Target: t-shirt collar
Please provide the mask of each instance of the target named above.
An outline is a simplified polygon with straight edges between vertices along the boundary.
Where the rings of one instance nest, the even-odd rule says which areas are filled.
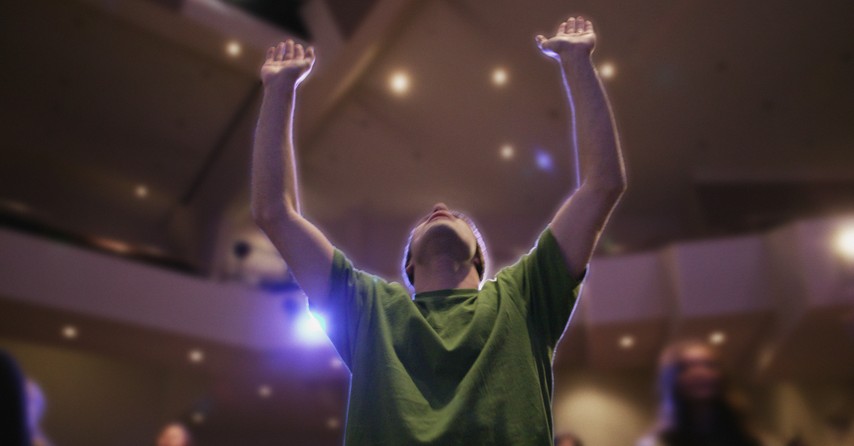
[[[414,295],[414,299],[429,299],[439,297],[447,298],[452,297],[469,296],[477,294],[480,290],[471,288],[460,288],[456,289],[452,289],[434,290],[417,293]]]

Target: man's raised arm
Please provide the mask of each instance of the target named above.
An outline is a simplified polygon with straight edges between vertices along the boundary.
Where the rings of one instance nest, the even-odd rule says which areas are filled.
[[[576,278],[584,271],[603,228],[626,187],[625,171],[614,121],[604,89],[593,65],[591,57],[596,39],[592,23],[578,16],[561,23],[554,37],[537,36],[536,40],[542,51],[559,62],[574,118],[573,140],[580,169],[579,187],[562,205],[549,225],[565,256],[570,271]]]
[[[334,247],[321,232],[301,215],[293,140],[293,122],[296,87],[309,74],[315,59],[314,50],[288,40],[268,49],[265,62],[261,70],[261,79],[264,86],[263,100],[255,135],[252,162],[251,210],[256,223],[267,235],[279,251],[301,287],[312,302],[316,303],[327,298]]]

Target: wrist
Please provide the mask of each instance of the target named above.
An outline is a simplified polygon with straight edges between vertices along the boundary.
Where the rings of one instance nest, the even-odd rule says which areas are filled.
[[[271,94],[279,96],[284,95],[289,96],[293,96],[296,90],[297,82],[293,80],[281,78],[262,82],[265,94]]]
[[[570,57],[561,57],[560,63],[562,71],[568,76],[571,76],[590,71],[595,71],[595,70],[591,54],[583,55],[574,55]]]
[[[591,66],[593,65],[592,56],[592,51],[584,49],[567,49],[558,54],[561,64],[565,68],[574,68],[587,65]]]

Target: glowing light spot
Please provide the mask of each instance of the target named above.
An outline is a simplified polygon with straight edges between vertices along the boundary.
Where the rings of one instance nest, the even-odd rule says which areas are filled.
[[[226,45],[225,50],[228,55],[235,58],[240,56],[242,52],[242,48],[240,44],[236,41],[229,41]]]
[[[500,150],[500,157],[506,160],[509,160],[513,158],[515,154],[515,150],[513,146],[509,144],[506,144],[502,146]]]
[[[509,77],[507,71],[503,68],[496,68],[492,74],[492,81],[494,85],[499,87],[504,86],[507,82]]]
[[[606,62],[599,67],[598,71],[600,75],[603,79],[610,79],[614,77],[616,73],[614,65],[610,63]]]
[[[77,329],[75,326],[71,325],[67,325],[63,327],[61,332],[63,337],[70,340],[75,339],[77,338],[79,334]]]
[[[147,197],[149,193],[148,188],[143,184],[141,184],[136,186],[135,190],[135,194],[138,198],[143,199]]]
[[[619,346],[624,349],[628,349],[632,348],[635,344],[635,339],[633,336],[629,335],[623,335],[619,340]]]
[[[295,334],[298,340],[305,344],[312,345],[322,344],[328,340],[325,333],[326,325],[324,317],[316,313],[306,311],[299,315],[295,323]]]
[[[390,77],[389,84],[390,89],[396,94],[400,96],[405,95],[409,91],[410,87],[410,78],[405,72],[399,71],[396,72]]]
[[[258,395],[262,398],[266,399],[272,396],[273,390],[271,386],[265,384],[258,387]]]
[[[716,332],[712,332],[709,336],[709,342],[714,345],[719,345],[723,344],[726,340],[726,336],[724,332],[720,331],[714,331]]]
[[[195,363],[197,364],[203,362],[204,358],[204,353],[202,350],[198,349],[193,349],[188,352],[188,359],[191,363]]]
[[[339,428],[340,426],[340,420],[336,417],[331,417],[326,420],[326,427],[331,430],[335,430]]]
[[[196,424],[202,424],[205,420],[205,414],[197,411],[198,412],[194,412],[191,416],[192,421]]]
[[[344,364],[342,360],[336,357],[330,360],[330,367],[333,369],[338,369],[342,368]]]
[[[536,155],[536,159],[535,157],[537,167],[545,171],[551,171],[553,168],[553,161],[551,155],[547,152],[543,150],[537,150]]]
[[[839,254],[849,261],[854,261],[854,225],[853,225],[840,231],[836,238],[836,247]]]

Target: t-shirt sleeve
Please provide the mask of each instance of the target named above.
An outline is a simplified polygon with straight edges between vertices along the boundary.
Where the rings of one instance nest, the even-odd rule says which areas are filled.
[[[583,279],[586,274],[586,268],[579,277],[573,277],[569,270],[564,256],[551,230],[547,228],[540,236],[535,247],[515,264],[501,270],[496,277],[499,284],[516,289],[515,295],[531,321],[532,329],[545,339],[550,347],[554,347],[565,329],[577,300]]]
[[[335,248],[330,276],[329,296],[320,304],[310,304],[311,310],[322,314],[326,322],[326,334],[346,365],[352,370],[352,362],[356,353],[361,325],[369,321],[370,315],[374,310],[382,297],[396,291],[395,286],[401,288],[399,284],[389,283],[381,278],[356,269],[340,250]]]

